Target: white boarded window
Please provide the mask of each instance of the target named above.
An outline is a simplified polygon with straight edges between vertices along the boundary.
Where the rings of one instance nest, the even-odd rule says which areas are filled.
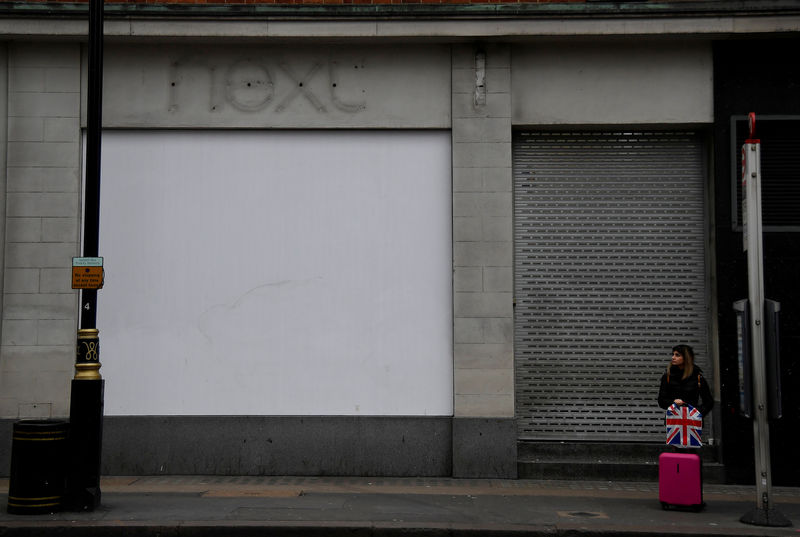
[[[452,415],[451,186],[449,133],[440,131],[112,131],[104,133],[101,198],[100,255],[105,258],[106,286],[99,292],[98,311],[107,415]]]

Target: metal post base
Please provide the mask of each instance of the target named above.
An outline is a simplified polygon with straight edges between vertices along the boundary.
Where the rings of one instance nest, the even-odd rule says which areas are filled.
[[[72,380],[70,416],[70,464],[67,476],[67,495],[65,508],[70,511],[92,511],[99,507],[101,502],[100,477],[100,466],[102,446],[102,437],[104,386],[104,380]]]
[[[739,519],[743,523],[761,526],[776,527],[785,527],[792,526],[791,521],[784,516],[784,515],[775,509],[754,508]]]
[[[100,507],[102,498],[100,487],[89,487],[91,488],[75,489],[69,490],[64,507],[65,511],[80,512],[91,512]]]

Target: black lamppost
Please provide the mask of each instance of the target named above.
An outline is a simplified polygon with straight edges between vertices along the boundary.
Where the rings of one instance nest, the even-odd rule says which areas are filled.
[[[77,337],[75,374],[71,387],[70,418],[70,463],[67,479],[67,509],[92,511],[101,504],[100,473],[104,395],[104,382],[99,372],[99,333],[96,327],[97,287],[81,289],[80,326]],[[83,258],[97,258],[99,247],[100,185],[103,69],[103,0],[89,0],[88,56],[87,135],[83,247]]]

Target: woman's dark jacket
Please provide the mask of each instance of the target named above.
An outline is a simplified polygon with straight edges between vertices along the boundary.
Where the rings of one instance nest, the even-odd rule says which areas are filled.
[[[680,399],[698,409],[705,418],[713,407],[714,403],[709,386],[699,367],[695,366],[691,375],[685,379],[682,378],[683,372],[678,366],[671,366],[669,372],[662,375],[658,398],[658,403],[661,408],[666,409],[673,403],[675,399]]]

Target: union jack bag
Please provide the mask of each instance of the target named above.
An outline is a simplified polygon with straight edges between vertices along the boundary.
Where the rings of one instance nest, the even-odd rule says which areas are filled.
[[[702,414],[695,408],[690,405],[686,405],[678,406],[674,404],[666,410],[666,444],[676,446],[680,448],[700,448],[702,445]]]

